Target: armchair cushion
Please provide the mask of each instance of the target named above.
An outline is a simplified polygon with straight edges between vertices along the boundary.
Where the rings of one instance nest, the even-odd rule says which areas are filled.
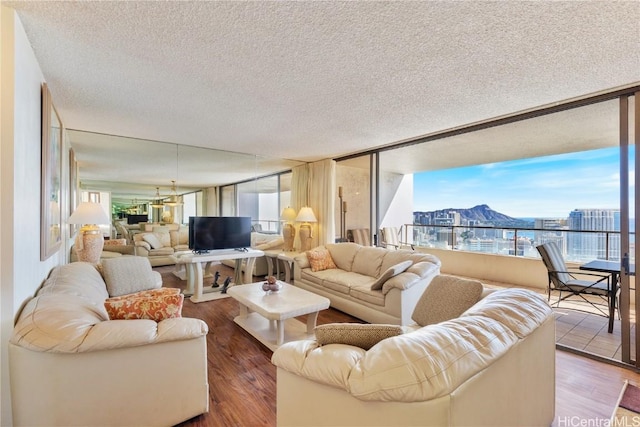
[[[101,269],[106,285],[107,291],[110,297],[114,297],[137,292],[161,287],[162,281],[158,282],[148,259],[144,257],[128,256],[121,256],[121,257],[106,259],[102,261]]]
[[[467,310],[479,301],[483,291],[483,286],[481,282],[445,275],[437,275],[427,287],[417,304],[412,315],[412,319],[421,326],[425,326],[449,320],[458,317]]]

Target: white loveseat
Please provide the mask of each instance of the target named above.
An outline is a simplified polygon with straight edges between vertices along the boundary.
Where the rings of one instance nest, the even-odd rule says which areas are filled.
[[[272,361],[277,367],[277,426],[550,426],[554,418],[555,392],[555,325],[552,311],[543,297],[531,291],[513,288],[484,293],[484,297],[460,316],[444,322],[414,328],[409,332],[382,340],[368,350],[345,344],[329,344],[321,346],[314,340],[296,341],[285,344],[274,352]]]
[[[200,319],[188,318],[168,318],[159,322],[151,320],[110,320],[103,303],[109,297],[103,277],[93,265],[81,261],[54,268],[34,298],[28,301],[18,317],[9,345],[9,356],[13,417],[15,426],[69,426],[74,425],[93,426],[174,425],[209,410],[206,349],[207,324]]]
[[[294,275],[294,285],[329,298],[333,307],[370,323],[382,323],[403,325],[412,324],[411,316],[416,303],[431,280],[440,273],[440,260],[433,255],[407,250],[394,250],[375,247],[362,246],[355,243],[326,244],[326,248],[337,268],[332,268],[313,272],[306,252],[295,258]],[[380,283],[379,289],[372,289],[372,285],[390,269],[403,263],[405,269]]]

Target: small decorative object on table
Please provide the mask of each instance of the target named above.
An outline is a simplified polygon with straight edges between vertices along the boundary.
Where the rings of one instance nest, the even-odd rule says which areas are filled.
[[[266,280],[267,281],[263,283],[262,288],[265,292],[269,292],[270,291],[275,292],[280,290],[282,286],[277,280],[275,276],[267,276]]]

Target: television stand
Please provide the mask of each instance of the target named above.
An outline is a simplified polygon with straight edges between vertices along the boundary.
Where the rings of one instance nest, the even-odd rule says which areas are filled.
[[[172,258],[176,264],[183,264],[186,269],[187,288],[184,293],[192,292],[194,294],[189,298],[192,302],[196,303],[213,300],[219,297],[219,292],[213,293],[205,293],[203,281],[204,277],[203,263],[209,265],[214,262],[218,263],[224,260],[235,259],[235,271],[233,283],[231,286],[246,283],[252,283],[253,279],[252,273],[256,258],[264,255],[263,251],[252,249],[246,249],[246,251],[229,250],[217,251],[211,251],[210,253],[199,255],[192,252],[185,252],[174,254]],[[243,283],[242,270],[242,261],[246,259],[245,275]]]

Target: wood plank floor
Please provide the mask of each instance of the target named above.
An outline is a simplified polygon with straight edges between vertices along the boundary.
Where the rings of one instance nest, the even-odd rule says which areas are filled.
[[[219,426],[276,426],[276,368],[270,363],[271,352],[233,322],[233,318],[238,314],[238,305],[231,297],[206,303],[194,304],[186,298],[182,316],[199,318],[208,323],[210,332],[207,338],[208,352],[208,370],[210,393],[210,411],[180,424],[180,426],[208,427]],[[604,425],[612,414],[624,381],[628,379],[632,384],[640,385],[640,374],[628,369],[607,364],[562,351],[556,351],[556,418],[553,425],[557,427],[577,425]],[[336,310],[331,309],[320,312],[318,324],[337,322],[360,322],[355,318]],[[172,274],[173,266],[154,268],[163,275],[164,286],[185,288],[185,284]],[[215,266],[221,273],[221,283],[227,275],[232,275],[232,269],[222,266]],[[210,279],[204,284],[210,284]]]

